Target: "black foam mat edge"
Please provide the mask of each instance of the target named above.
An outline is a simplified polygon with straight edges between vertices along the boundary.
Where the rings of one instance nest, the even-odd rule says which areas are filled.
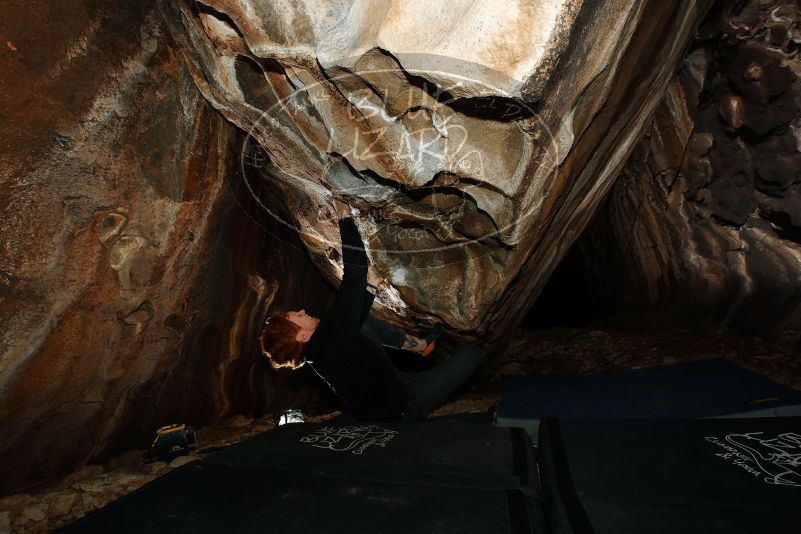
[[[542,490],[545,507],[549,509],[550,513],[548,517],[549,532],[569,532],[573,534],[594,534],[594,530],[585,509],[577,495],[561,432],[561,428],[559,420],[555,418],[543,418],[540,423],[538,455],[542,472]],[[566,520],[571,530],[566,530],[562,524]],[[557,486],[554,493],[551,484]]]

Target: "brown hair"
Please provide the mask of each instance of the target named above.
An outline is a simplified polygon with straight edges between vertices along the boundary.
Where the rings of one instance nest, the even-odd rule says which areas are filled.
[[[267,319],[259,339],[261,351],[266,356],[272,367],[276,369],[285,368],[296,369],[302,366],[305,362],[302,354],[305,344],[296,340],[296,336],[300,329],[297,325],[288,320],[284,311]]]

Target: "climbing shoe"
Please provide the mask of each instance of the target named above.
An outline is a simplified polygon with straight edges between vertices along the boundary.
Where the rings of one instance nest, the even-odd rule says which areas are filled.
[[[436,343],[438,339],[442,336],[443,332],[443,323],[436,323],[429,331],[426,337],[426,341],[427,345],[420,355],[425,358],[429,358],[434,352],[436,348]]]

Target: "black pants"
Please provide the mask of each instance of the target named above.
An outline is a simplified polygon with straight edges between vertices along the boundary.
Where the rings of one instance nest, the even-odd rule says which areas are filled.
[[[396,370],[399,379],[406,390],[413,398],[413,406],[407,414],[406,420],[422,419],[451,393],[466,381],[482,361],[483,356],[479,346],[470,342],[459,345],[453,355],[433,368],[425,371],[408,373]],[[379,346],[401,348],[406,335],[403,329],[369,316],[362,327],[362,333]]]

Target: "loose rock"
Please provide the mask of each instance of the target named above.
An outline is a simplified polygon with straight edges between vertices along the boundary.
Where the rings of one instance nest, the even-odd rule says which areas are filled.
[[[69,514],[74,506],[78,501],[78,493],[64,493],[62,494],[57,494],[48,499],[49,506],[49,510],[52,515],[57,517]]]
[[[196,460],[198,457],[191,456],[185,455],[187,456],[180,456],[172,460],[169,464],[170,468],[177,468],[192,462]]]
[[[48,508],[46,504],[37,504],[30,506],[26,507],[23,511],[23,516],[29,520],[39,522],[45,519]]]
[[[0,534],[10,534],[11,530],[11,516],[9,511],[2,511],[0,514]]]

